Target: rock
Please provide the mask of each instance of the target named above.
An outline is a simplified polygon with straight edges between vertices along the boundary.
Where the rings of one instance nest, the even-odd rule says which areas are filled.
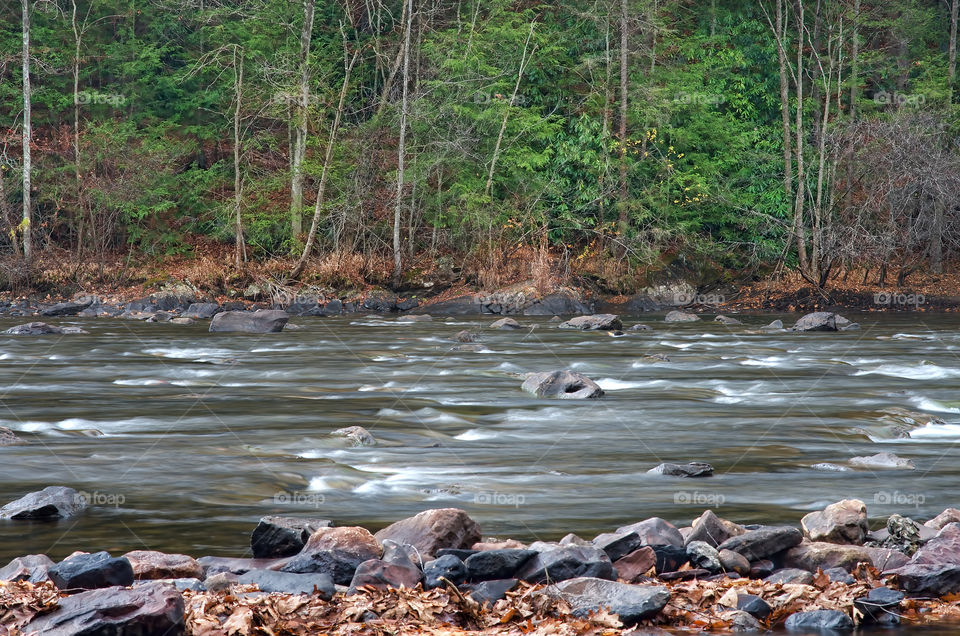
[[[824,510],[810,513],[802,517],[801,524],[805,536],[812,541],[821,541],[859,545],[863,544],[869,531],[866,507],[861,500],[850,499],[841,501],[827,506]]]
[[[620,330],[623,326],[617,315],[611,314],[599,314],[595,315],[578,316],[560,324],[558,328],[565,329],[592,330]]]
[[[634,625],[640,621],[657,615],[665,606],[671,597],[670,591],[663,587],[630,585],[592,577],[578,577],[551,585],[539,592],[549,598],[562,600],[569,604],[574,615],[584,617],[605,608],[617,616],[625,626]]]
[[[502,318],[488,325],[490,329],[509,330],[515,330],[523,328],[517,321],[511,318]]]
[[[883,574],[894,575],[897,586],[901,589],[911,594],[939,597],[960,592],[960,565],[919,563],[910,563],[899,568],[887,571]]]
[[[204,556],[196,559],[203,569],[206,579],[218,574],[225,573],[237,575],[256,569],[279,569],[288,563],[290,559],[258,559]]]
[[[855,628],[852,619],[843,612],[836,610],[817,610],[813,611],[799,612],[788,617],[785,623],[786,630],[811,632],[838,631],[851,631]]]
[[[718,315],[714,320],[724,325],[731,326],[740,325],[744,324],[739,320],[728,316],[722,315]]]
[[[766,620],[772,611],[771,606],[759,596],[748,594],[737,594],[736,609],[743,611],[760,620]]]
[[[694,541],[704,541],[715,548],[731,537],[738,536],[746,532],[742,526],[720,518],[712,510],[707,510],[701,516],[694,520],[690,534],[684,539],[688,543]]]
[[[303,574],[261,569],[256,569],[237,576],[236,582],[240,584],[256,584],[262,592],[271,593],[294,594],[318,594],[321,599],[329,600],[333,597],[335,590],[333,581],[329,575],[324,573],[317,573]]]
[[[911,560],[914,563],[960,565],[960,524],[947,524],[930,540],[916,551]]]
[[[761,579],[766,577],[773,573],[776,568],[773,562],[767,559],[763,559],[751,563],[749,578],[756,579]]]
[[[860,562],[872,565],[871,555],[867,550],[859,546],[839,544],[824,542],[805,542],[790,549],[785,553],[783,562],[785,567],[798,568],[811,572],[815,572],[819,569],[842,568],[848,571],[853,571]]]
[[[191,303],[183,313],[182,316],[186,318],[197,319],[211,319],[222,310],[218,303]]]
[[[864,615],[864,622],[871,623],[894,624],[899,623],[899,608],[905,597],[903,592],[885,587],[878,587],[869,591],[866,597],[857,598],[854,602],[854,607]]]
[[[48,580],[48,571],[55,563],[45,555],[39,555],[28,555],[15,558],[0,570],[0,581],[27,581],[31,583],[39,583]]]
[[[652,469],[648,470],[648,474],[654,474],[675,477],[693,478],[700,477],[708,477],[713,475],[714,469],[712,465],[702,462],[691,462],[686,464],[682,464],[664,463]]]
[[[800,544],[803,538],[802,534],[798,529],[787,526],[767,527],[749,531],[743,534],[729,539],[717,547],[720,550],[729,549],[742,555],[752,562],[763,559]]]
[[[591,577],[614,580],[616,575],[609,557],[599,548],[588,546],[566,546],[539,552],[525,563],[516,574],[516,578],[535,583],[550,581],[561,581],[578,577]]]
[[[714,547],[703,541],[691,541],[686,544],[686,554],[691,564],[695,567],[701,568],[713,573],[720,573],[723,569],[718,552]]]
[[[92,305],[94,300],[91,296],[86,299],[78,302],[71,301],[58,303],[50,307],[43,309],[40,313],[41,316],[49,317],[68,316],[75,316]]]
[[[656,562],[655,567],[658,574],[662,575],[665,573],[676,572],[686,564],[689,560],[685,548],[669,545],[653,545],[652,548],[656,556]]]
[[[376,533],[376,539],[383,541],[387,539],[416,546],[425,560],[439,550],[445,548],[467,548],[480,541],[481,534],[479,525],[469,517],[465,511],[454,508],[443,508],[424,511],[415,516],[397,522]]]
[[[888,518],[885,528],[869,534],[871,544],[880,547],[894,549],[912,555],[917,551],[923,543],[933,538],[938,534],[936,530],[921,525],[909,518],[894,514]]]
[[[383,290],[373,290],[363,301],[361,305],[361,310],[382,313],[389,313],[398,309],[398,300],[396,295],[390,292]]]
[[[20,438],[10,429],[6,427],[0,427],[0,447],[10,446],[21,444],[25,442]]]
[[[377,442],[373,435],[363,427],[359,426],[351,426],[335,430],[332,435],[344,437],[351,441],[353,447],[370,446],[375,446]]]
[[[434,315],[460,316],[465,315],[482,314],[482,306],[477,297],[470,295],[464,296],[456,297],[446,301],[442,301],[426,306],[424,310]]]
[[[527,376],[521,387],[525,391],[532,393],[542,398],[577,399],[590,399],[602,397],[604,392],[596,383],[581,374],[568,370],[560,371],[532,373]]]
[[[629,331],[652,331],[652,328],[648,325],[639,323],[632,325],[629,329]]]
[[[320,312],[322,316],[338,316],[344,312],[344,306],[341,300],[337,299],[332,299],[323,306]]]
[[[531,305],[522,310],[524,315],[543,316],[588,314],[592,312],[592,308],[570,294],[565,292],[550,294],[538,299],[534,299]]]
[[[751,566],[749,560],[739,553],[729,550],[723,550],[718,552],[718,556],[722,567],[725,572],[735,572],[743,576],[750,576]]]
[[[850,324],[846,320],[834,313],[828,312],[813,312],[800,318],[790,330],[795,331],[809,332],[816,331],[838,331],[841,325]],[[838,318],[841,320],[838,325]]]
[[[682,570],[661,573],[657,576],[661,581],[668,582],[675,582],[695,580],[700,579],[707,580],[713,577],[708,570],[697,568]],[[714,575],[717,576],[724,576],[722,575]]]
[[[423,564],[423,560],[419,552],[414,546],[406,544],[400,544],[390,540],[382,541],[383,553],[380,558],[383,562],[412,566],[422,570]]]
[[[784,329],[784,325],[782,321],[778,319],[773,321],[767,325],[760,328],[766,330],[780,330]]]
[[[481,551],[467,558],[465,562],[470,582],[513,578],[525,563],[538,553],[532,550],[520,549],[505,549],[499,550]]]
[[[398,300],[396,307],[396,311],[408,311],[414,309],[420,305],[420,301],[415,298],[409,298],[402,300]]]
[[[493,604],[506,597],[506,593],[514,589],[519,582],[517,579],[500,580],[486,581],[464,587],[469,591],[470,597],[482,606],[485,604]]]
[[[48,573],[49,579],[61,590],[104,588],[114,586],[130,586],[134,580],[134,572],[130,561],[125,558],[113,558],[108,552],[102,551],[97,553],[89,554],[83,553],[72,556],[60,562],[49,568]]]
[[[167,554],[162,552],[141,550],[128,552],[124,556],[131,564],[135,579],[140,580],[172,579],[185,578],[204,578],[204,572],[202,566],[191,556],[180,554]]]
[[[173,318],[168,321],[172,324],[183,325],[187,325],[194,324],[194,319],[182,317]]]
[[[322,310],[316,298],[308,299],[305,298],[300,302],[293,303],[286,306],[278,305],[274,306],[274,309],[283,310],[291,316],[321,316]]]
[[[432,316],[428,314],[409,314],[399,317],[397,320],[400,322],[428,322],[433,320]]]
[[[592,545],[605,551],[611,561],[616,561],[639,548],[643,543],[639,534],[635,532],[627,533],[606,533],[599,535],[592,541]]]
[[[464,561],[481,550],[473,549],[438,549],[434,556],[438,558],[441,556],[452,555]]]
[[[254,312],[234,311],[226,311],[216,314],[211,321],[209,331],[215,333],[235,332],[261,334],[281,332],[291,316],[285,312],[277,310],[259,310]]]
[[[451,554],[447,554],[425,564],[423,568],[423,584],[425,589],[431,589],[439,587],[444,587],[445,583],[440,578],[446,579],[458,586],[468,580],[468,571],[464,562],[459,558]]]
[[[833,567],[822,570],[829,578],[831,582],[837,582],[847,584],[852,584],[856,582],[856,579],[845,569],[841,567]]]
[[[825,463],[818,463],[810,466],[811,469],[826,472],[850,472],[850,468],[846,466],[842,466],[837,464],[827,462]]]
[[[75,490],[71,488],[60,486],[49,486],[40,491],[30,493],[0,508],[0,519],[27,520],[61,518],[68,518],[78,514],[86,508],[86,499]]]
[[[698,315],[677,310],[670,311],[665,317],[663,321],[672,323],[677,322],[693,322],[701,320]]]
[[[729,626],[728,629],[733,632],[753,632],[762,631],[761,626],[757,619],[747,612],[736,610],[731,610],[719,613],[718,617],[727,622]]]
[[[849,463],[854,466],[878,469],[900,469],[911,470],[915,469],[914,463],[910,460],[901,458],[894,454],[889,452],[883,452],[870,456],[865,456],[850,458]]]
[[[453,336],[453,340],[457,342],[464,343],[471,343],[475,342],[476,338],[475,334],[467,330],[461,330]]]
[[[356,569],[362,562],[379,559],[382,553],[382,549],[377,539],[364,528],[356,527],[333,527],[317,529],[310,537],[301,552],[292,558],[279,569],[286,572],[303,573],[325,572],[331,576],[335,584],[348,585],[353,578]]]
[[[178,579],[170,579],[148,580],[134,581],[133,587],[148,585],[154,585],[158,583],[163,584],[172,585],[179,593],[188,590],[199,592],[205,592],[207,589],[201,580],[194,578],[180,578]]]
[[[128,589],[111,587],[81,593],[59,599],[57,606],[53,611],[36,617],[24,627],[24,632],[42,634],[46,636],[72,636],[76,635],[123,636],[152,635],[177,636],[185,633],[183,599],[174,586],[155,582]]]
[[[13,335],[55,335],[78,334],[88,334],[89,332],[77,327],[62,327],[54,326],[41,322],[32,322],[11,327],[2,333]]]
[[[960,510],[953,508],[948,508],[936,517],[924,523],[924,526],[937,530],[939,530],[951,523],[955,523],[960,522]]]
[[[652,547],[644,546],[636,550],[617,560],[614,564],[615,570],[620,578],[629,583],[633,583],[642,579],[650,570],[655,568],[657,560],[655,551]]]
[[[527,549],[527,545],[519,541],[513,539],[509,539],[501,541],[494,539],[489,539],[486,541],[482,541],[474,544],[471,549],[475,551],[497,550],[506,549]]]
[[[314,519],[307,519],[279,516],[269,516],[261,518],[251,535],[250,545],[254,558],[278,558],[292,556],[300,552],[311,535],[318,529],[332,526],[330,520]]]
[[[813,574],[808,571],[795,568],[784,568],[775,571],[771,574],[763,579],[765,582],[775,584],[795,584],[812,585],[814,580]]]
[[[362,586],[370,586],[380,589],[394,588],[395,589],[404,588],[413,589],[421,582],[422,573],[419,569],[412,566],[385,562],[374,558],[363,562],[358,566],[350,584],[349,594],[356,594]]]
[[[684,546],[684,540],[678,529],[671,523],[659,517],[655,517],[619,528],[615,531],[623,535],[634,531],[641,537],[642,545],[669,545],[680,547]]]
[[[560,546],[575,545],[593,545],[593,542],[584,539],[573,533],[569,533],[558,541]]]
[[[870,555],[872,565],[880,571],[892,570],[903,566],[910,562],[910,557],[899,551],[891,549],[863,546],[863,550]]]

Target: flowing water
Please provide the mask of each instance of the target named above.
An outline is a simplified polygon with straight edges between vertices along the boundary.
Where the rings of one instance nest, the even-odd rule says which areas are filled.
[[[743,329],[706,322],[676,325],[645,317],[654,330],[613,337],[607,333],[562,331],[545,319],[522,319],[524,330],[507,332],[484,329],[490,320],[440,319],[425,323],[400,322],[391,317],[297,318],[302,330],[265,335],[210,335],[204,323],[182,326],[119,321],[72,321],[91,335],[0,338],[0,424],[12,429],[28,443],[0,449],[0,502],[49,485],[69,485],[88,494],[93,506],[78,518],[52,523],[0,522],[0,561],[38,551],[59,559],[77,549],[123,551],[138,549],[244,556],[257,518],[269,514],[308,516],[376,528],[431,507],[462,507],[481,523],[485,535],[525,540],[558,538],[570,531],[589,537],[656,514],[683,525],[709,507],[733,521],[798,523],[801,515],[844,497],[862,498],[877,526],[894,511],[925,519],[959,503],[957,445],[960,440],[960,318],[951,315],[856,315],[862,330],[839,333],[769,333],[754,329],[777,316],[747,316]],[[540,400],[519,390],[524,372],[568,368],[595,378],[608,394],[599,401]],[[811,466],[883,451],[894,452],[916,463],[916,471],[821,471]],[[646,474],[657,463],[707,460],[717,468],[713,478],[685,480]],[[353,424],[365,427],[379,440],[377,446],[355,447],[331,432]],[[463,328],[481,331],[480,351],[456,351],[449,337]],[[648,357],[665,353],[669,362]]]

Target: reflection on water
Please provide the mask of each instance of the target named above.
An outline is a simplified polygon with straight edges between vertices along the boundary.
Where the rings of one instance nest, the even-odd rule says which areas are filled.
[[[960,334],[955,316],[855,316],[863,330],[834,334],[769,333],[750,329],[770,322],[771,316],[745,317],[746,327],[731,328],[707,322],[673,325],[643,317],[655,330],[621,337],[559,330],[545,319],[520,319],[539,328],[507,332],[482,330],[488,320],[436,320],[431,323],[401,323],[390,318],[296,319],[304,330],[261,336],[208,334],[205,323],[187,327],[114,321],[82,322],[90,336],[0,338],[0,424],[16,431],[29,444],[0,449],[0,501],[53,484],[69,485],[107,500],[78,519],[49,524],[0,523],[0,560],[36,551],[60,558],[76,549],[125,551],[145,548],[201,554],[243,555],[255,520],[266,514],[308,515],[376,528],[429,507],[465,507],[490,536],[553,539],[573,530],[587,537],[654,514],[686,524],[708,506],[734,521],[797,523],[804,513],[844,497],[862,498],[875,521],[895,512],[926,518],[957,504],[955,444],[960,441]],[[568,367],[596,379],[608,394],[601,401],[561,402],[535,399],[519,390],[523,372]],[[916,472],[826,471],[810,467],[889,450],[914,461]],[[684,481],[646,474],[660,462],[709,461],[717,470],[711,479]],[[365,426],[380,442],[374,447],[353,447],[330,432],[352,425]],[[482,350],[458,351],[448,337],[469,327],[481,330]]]

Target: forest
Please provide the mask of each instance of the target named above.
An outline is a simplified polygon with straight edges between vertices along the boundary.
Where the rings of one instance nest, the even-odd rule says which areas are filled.
[[[839,283],[851,275],[876,284],[903,284],[913,272],[943,273],[960,249],[960,129],[955,102],[958,0],[297,0],[4,0],[0,13],[0,287],[13,288],[65,269],[105,277],[138,264],[215,256],[225,278],[241,282],[260,269],[289,280],[329,285],[388,284],[439,275],[488,289],[548,272],[591,279],[607,292],[626,293],[642,287],[650,273],[674,267],[695,277],[717,272],[759,277],[790,270],[818,289]]]

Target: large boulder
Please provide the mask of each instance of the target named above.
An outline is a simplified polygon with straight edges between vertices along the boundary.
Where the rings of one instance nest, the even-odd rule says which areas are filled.
[[[574,616],[586,616],[604,609],[616,614],[624,625],[630,626],[656,615],[663,609],[672,596],[666,587],[630,585],[599,578],[579,577],[548,586],[538,593],[550,598],[562,600],[569,604]]]
[[[55,335],[78,334],[88,334],[89,332],[77,327],[63,327],[55,326],[42,322],[33,322],[15,326],[7,329],[2,333],[13,335]]]
[[[128,552],[124,556],[131,564],[135,579],[140,580],[174,579],[183,578],[203,578],[204,571],[201,565],[192,557],[182,554],[168,554],[156,551],[141,550]]]
[[[112,587],[85,592],[59,599],[56,609],[35,618],[25,626],[24,633],[34,633],[46,636],[73,636],[82,634],[92,636],[151,635],[178,636],[185,633],[183,598],[174,586],[162,583],[151,583],[132,588]]]
[[[599,314],[593,315],[578,316],[560,324],[558,328],[568,329],[591,330],[620,330],[623,326],[617,315],[611,314]]]
[[[885,572],[886,575],[894,575],[897,586],[901,589],[911,594],[939,597],[960,592],[960,565],[919,563],[910,563],[902,567]]]
[[[307,519],[279,516],[268,516],[261,519],[251,535],[251,550],[254,558],[276,558],[292,556],[300,552],[311,535],[317,530],[332,525],[329,520],[315,519]]]
[[[86,499],[75,490],[71,488],[60,486],[49,486],[40,491],[30,493],[0,508],[0,519],[28,520],[39,519],[65,518],[74,516],[86,508]]]
[[[39,583],[48,580],[48,571],[55,563],[45,555],[39,555],[28,555],[15,558],[0,570],[0,581],[27,581],[33,583]]]
[[[114,586],[130,586],[134,580],[134,572],[130,561],[122,557],[112,557],[106,550],[101,552],[89,554],[85,553],[74,555],[60,562],[49,568],[48,573],[49,579],[59,588],[63,590],[104,588]]]
[[[279,569],[286,572],[303,573],[328,573],[335,583],[341,585],[348,585],[353,578],[356,569],[362,562],[374,559],[379,559],[382,553],[382,547],[375,537],[362,527],[335,527],[318,529],[311,536],[300,553],[293,557]]]
[[[464,511],[454,508],[426,510],[413,517],[398,521],[376,533],[375,538],[380,541],[391,540],[398,543],[412,545],[420,551],[424,560],[444,548],[468,548],[481,540],[480,526]]]
[[[551,581],[560,581],[580,577],[593,577],[614,580],[616,575],[609,557],[601,549],[591,546],[565,546],[539,552],[525,563],[516,574],[516,578],[536,583]]]
[[[211,321],[209,331],[214,333],[235,332],[259,334],[281,332],[291,316],[285,312],[277,310],[259,310],[254,312],[234,311],[226,311],[216,314]]]
[[[837,331],[845,328],[851,324],[850,321],[837,314],[830,312],[813,312],[798,319],[791,331],[811,332],[816,331]]]
[[[521,386],[523,390],[541,397],[565,399],[587,399],[603,397],[604,392],[597,384],[582,374],[567,370],[559,371],[532,373],[528,375]]]
[[[805,536],[815,542],[823,541],[827,542],[862,545],[869,532],[866,507],[863,501],[852,499],[842,501],[829,505],[822,511],[811,512],[802,518],[801,525]]]
[[[678,529],[671,523],[659,517],[655,517],[618,528],[615,533],[624,534],[635,532],[641,537],[641,545],[669,545],[677,547],[683,547],[684,539]]]
[[[91,296],[79,301],[71,301],[58,303],[42,310],[40,314],[45,317],[74,316],[78,314],[82,311],[88,308],[93,304],[94,298]]]
[[[725,549],[740,553],[752,562],[761,560],[800,544],[804,538],[799,529],[788,526],[776,526],[774,527],[765,527],[748,531],[743,534],[729,539],[717,547],[720,551]]]

